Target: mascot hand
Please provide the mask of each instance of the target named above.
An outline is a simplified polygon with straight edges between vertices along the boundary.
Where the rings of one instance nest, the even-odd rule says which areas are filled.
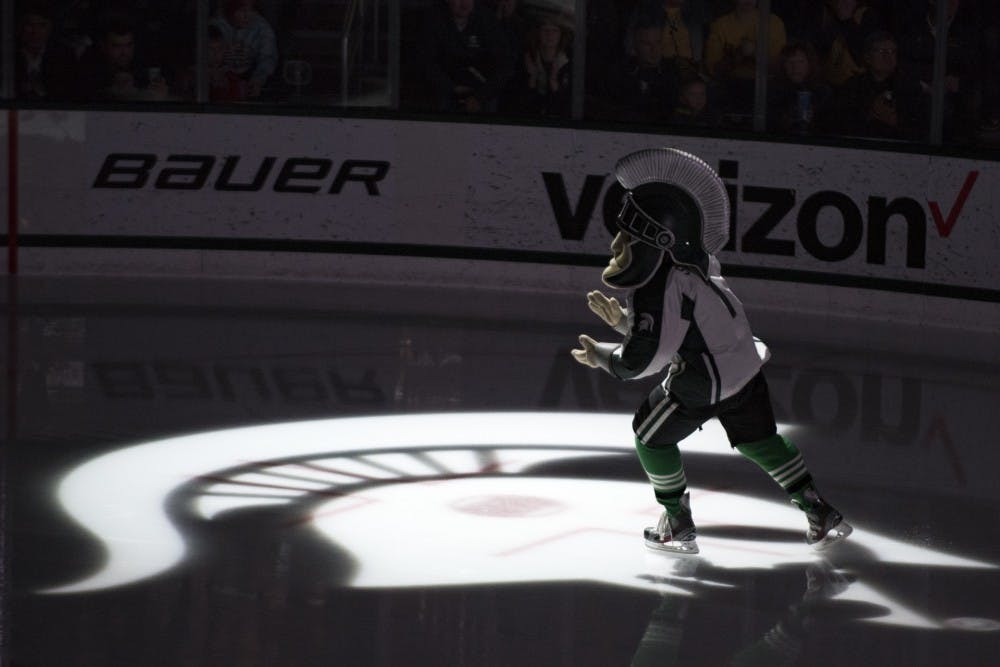
[[[591,310],[601,318],[606,323],[613,328],[617,328],[626,315],[625,311],[615,297],[609,298],[599,291],[592,291],[587,294],[588,304]]]
[[[572,349],[571,353],[575,360],[582,364],[595,368],[599,367],[596,354],[596,341],[588,336],[584,334],[579,336],[579,342],[583,349]]]

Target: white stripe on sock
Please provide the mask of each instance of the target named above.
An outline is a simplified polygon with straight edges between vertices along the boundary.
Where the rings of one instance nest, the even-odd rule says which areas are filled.
[[[783,472],[792,467],[798,463],[802,462],[802,458],[801,454],[797,454],[794,458],[778,467],[772,470],[768,471],[772,477],[777,477],[783,474]]]
[[[672,473],[667,473],[659,474],[646,471],[647,476],[664,479],[676,477],[685,473],[683,467],[678,466],[677,470]]]
[[[654,489],[659,491],[668,492],[674,491],[686,487],[686,478],[682,478],[679,482],[672,484],[665,484],[653,483],[652,485]]]
[[[794,480],[803,475],[807,472],[804,463],[780,476],[773,479],[783,486],[786,486]]]
[[[654,483],[663,483],[665,484],[674,482],[685,477],[684,471],[682,470],[670,475],[658,475],[647,473],[647,477]]]

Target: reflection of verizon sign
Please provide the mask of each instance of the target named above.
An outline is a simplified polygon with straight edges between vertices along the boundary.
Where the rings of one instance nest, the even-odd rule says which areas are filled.
[[[302,157],[280,158],[268,157],[249,163],[240,156],[223,157],[219,170],[215,170],[218,159],[211,155],[172,154],[160,159],[157,155],[148,153],[113,153],[106,156],[92,188],[137,189],[151,185],[153,189],[170,190],[199,190],[208,186],[217,191],[258,192],[270,184],[270,191],[289,193],[317,193],[324,189],[328,194],[339,194],[346,184],[353,182],[363,186],[370,196],[381,195],[377,185],[389,173],[390,163],[386,161],[368,160],[344,160],[334,172],[334,161],[324,158]]]
[[[723,250],[747,253],[794,257],[800,248],[814,258],[828,262],[839,262],[854,256],[864,244],[865,263],[885,266],[887,238],[891,225],[897,225],[906,232],[905,265],[910,268],[925,268],[928,219],[923,203],[913,198],[870,195],[861,206],[850,195],[834,190],[824,190],[801,197],[796,189],[751,185],[742,186],[726,181],[732,212],[730,241]],[[606,178],[602,175],[587,175],[575,211],[571,209],[563,177],[561,173],[545,172],[542,177],[561,237],[568,240],[582,240],[599,200]],[[935,226],[941,238],[948,238],[955,226],[979,175],[979,171],[969,171],[945,215],[938,201],[927,201]],[[624,191],[619,184],[613,183],[605,192],[601,210],[604,224],[612,234],[617,231],[615,221]],[[737,225],[740,202],[767,205],[740,230]],[[797,239],[780,238],[774,230],[790,217],[797,205],[799,209],[794,216]],[[722,161],[719,172],[728,179],[738,176],[738,162]],[[839,234],[821,235],[821,219],[836,221],[840,226]]]

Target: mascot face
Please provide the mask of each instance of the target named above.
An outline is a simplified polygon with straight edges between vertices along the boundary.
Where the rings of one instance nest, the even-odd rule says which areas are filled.
[[[631,244],[632,240],[626,232],[619,232],[614,238],[611,245],[612,256],[607,266],[602,273],[602,279],[607,279],[617,275],[627,268],[632,261]]]
[[[660,266],[663,258],[664,252],[639,241],[624,231],[620,231],[614,238],[611,245],[612,256],[607,266],[602,273],[602,281],[611,288],[634,288],[646,283]]]

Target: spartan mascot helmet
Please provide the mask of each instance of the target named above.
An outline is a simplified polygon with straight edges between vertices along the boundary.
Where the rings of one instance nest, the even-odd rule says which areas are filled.
[[[709,272],[709,256],[723,247],[728,239],[730,213],[728,196],[720,178],[709,165],[694,155],[671,148],[639,150],[620,159],[615,168],[616,178],[626,190],[623,207],[616,220],[620,231],[612,243],[613,256],[601,278],[611,287],[636,287],[646,283],[662,264],[668,254],[674,263],[696,269],[707,281]]]

